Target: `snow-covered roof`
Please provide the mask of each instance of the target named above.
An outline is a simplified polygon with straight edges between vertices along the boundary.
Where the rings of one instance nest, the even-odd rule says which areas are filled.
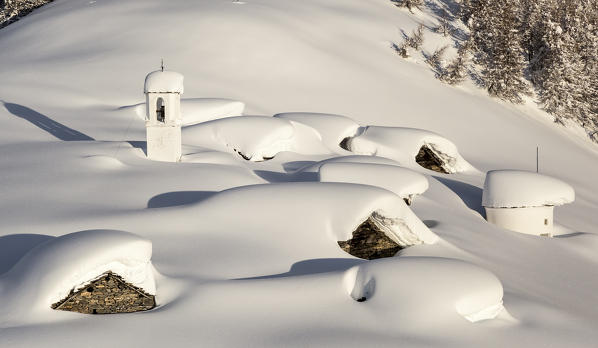
[[[408,198],[413,195],[422,193],[427,190],[429,185],[427,180],[424,175],[409,169],[393,165],[366,163],[356,163],[330,162],[322,165],[319,170],[320,181],[325,182],[340,182],[364,184],[380,187],[388,190],[403,198]]]
[[[144,93],[184,93],[183,80],[184,78],[182,74],[172,71],[164,71],[158,70],[150,73],[146,76],[144,87]]]
[[[425,145],[433,151],[439,157],[446,163],[444,169],[451,173],[461,172],[469,170],[473,168],[459,153],[455,144],[442,136],[431,131],[420,129],[397,127],[367,126],[362,133],[350,139],[348,146],[351,151],[357,154],[387,157],[396,161],[403,166],[420,168],[415,159],[421,147]]]
[[[516,170],[495,170],[487,173],[484,186],[482,201],[482,205],[486,207],[503,208],[523,207],[552,206],[565,204],[574,201],[575,197],[574,189],[569,185],[555,178],[533,172]]]
[[[66,297],[73,288],[77,289],[107,271],[111,271],[121,276],[128,282],[143,289],[151,294],[155,294],[156,289],[151,262],[152,248],[151,241],[128,232],[112,230],[88,230],[60,236],[36,247],[23,256],[15,266],[4,275],[0,284],[4,296],[11,300],[4,303],[9,303],[14,310],[50,310],[50,305]]]

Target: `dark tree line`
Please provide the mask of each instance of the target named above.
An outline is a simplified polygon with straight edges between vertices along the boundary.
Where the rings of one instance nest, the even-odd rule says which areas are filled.
[[[475,62],[481,67],[483,84],[491,95],[514,102],[522,102],[522,97],[535,88],[543,108],[555,117],[555,121],[562,124],[567,120],[571,120],[583,126],[594,141],[598,141],[598,0],[512,0],[508,1],[488,0],[462,0],[460,18],[466,23],[470,30],[469,42]]]

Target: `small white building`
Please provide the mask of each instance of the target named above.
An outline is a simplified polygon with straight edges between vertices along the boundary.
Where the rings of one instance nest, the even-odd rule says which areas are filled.
[[[146,124],[147,146],[147,155],[149,159],[160,161],[177,162],[181,159],[181,132],[182,118],[180,104],[180,96],[183,92],[183,75],[176,72],[159,70],[150,73],[146,77],[144,87],[144,92],[146,95]]]
[[[553,211],[555,206],[573,202],[575,198],[574,189],[569,185],[555,178],[528,171],[510,170],[496,170],[488,172],[485,181],[482,199],[482,204],[485,208],[487,221],[503,228],[522,233],[551,237],[553,233]]]

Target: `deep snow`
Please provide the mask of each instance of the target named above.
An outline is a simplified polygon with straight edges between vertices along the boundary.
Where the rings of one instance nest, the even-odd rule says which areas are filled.
[[[428,1],[428,7],[412,14],[385,0],[251,0],[239,5],[229,1],[115,1],[57,0],[0,31],[0,263],[0,305],[14,300],[26,316],[0,315],[0,346],[104,345],[108,333],[120,343],[138,346],[403,346],[418,347],[592,347],[598,339],[598,277],[597,196],[598,152],[593,144],[556,125],[531,103],[515,107],[490,98],[470,83],[454,88],[436,81],[418,53],[404,61],[390,49],[390,42],[400,41],[400,29],[410,32],[420,21],[429,26],[438,22],[434,10],[455,5],[449,0]],[[22,284],[15,279],[35,279],[41,270],[22,266],[28,258],[69,233],[85,230],[118,230],[132,232],[151,244],[158,308],[149,312],[110,316],[90,316],[42,309],[43,314],[31,315],[28,306],[49,293],[27,286],[20,296],[6,289]],[[542,238],[507,231],[486,223],[481,202],[485,172],[495,169],[535,169],[536,146],[540,147],[540,172],[563,180],[574,188],[577,200],[556,210],[559,238]],[[151,162],[144,156],[143,77],[158,68],[162,57],[167,68],[184,74],[185,99],[218,101],[181,102],[184,121],[182,163]],[[356,184],[319,182],[319,170],[328,163],[364,163],[405,167],[425,175],[430,186],[409,208],[397,194],[381,188]],[[394,258],[366,262],[344,253],[335,242],[349,238],[353,228],[374,212],[405,222],[424,243],[405,248]],[[457,173],[444,175],[421,168],[414,161],[413,152],[432,137],[452,155]],[[448,40],[427,30],[424,50],[431,51]],[[361,151],[362,157],[335,145],[348,136]],[[351,295],[354,289],[373,295],[359,303]],[[70,270],[56,266],[59,279],[69,279]],[[234,151],[252,153],[252,161],[245,160]],[[82,260],[76,247],[71,255],[73,263]],[[101,244],[97,255],[107,255]]]

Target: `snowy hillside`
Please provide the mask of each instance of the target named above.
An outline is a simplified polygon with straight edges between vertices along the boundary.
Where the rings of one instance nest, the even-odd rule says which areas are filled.
[[[106,337],[129,346],[246,346],[595,347],[598,311],[598,146],[571,130],[558,126],[532,102],[516,106],[489,97],[470,80],[457,88],[439,82],[419,52],[404,60],[390,46],[421,23],[429,27],[438,25],[438,9],[456,5],[450,0],[431,0],[414,14],[385,0],[222,0],[174,1],[56,0],[0,31],[0,347],[105,345]],[[555,208],[554,239],[512,232],[486,222],[482,199],[486,171],[499,169],[536,170],[536,146],[539,150],[539,173],[562,180],[575,190],[575,202]],[[182,102],[182,160],[178,163],[151,161],[146,156],[144,77],[159,68],[163,58],[166,69],[184,74]],[[123,278],[154,295],[158,307],[146,312],[112,315],[90,315],[52,310],[51,304],[106,271],[123,271]],[[339,247],[366,220],[403,248],[393,257],[369,261],[352,256]],[[423,168],[414,160],[423,144],[446,163],[445,174]],[[423,48],[427,53],[453,41],[426,28]]]

